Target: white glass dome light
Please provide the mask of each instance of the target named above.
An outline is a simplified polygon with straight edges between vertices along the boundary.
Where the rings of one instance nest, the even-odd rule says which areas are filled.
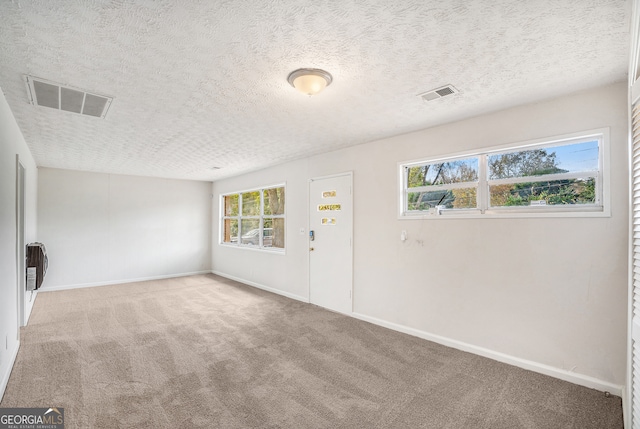
[[[321,69],[301,68],[290,73],[287,79],[291,85],[303,94],[311,96],[319,93],[327,86],[331,84],[332,80],[331,74]]]

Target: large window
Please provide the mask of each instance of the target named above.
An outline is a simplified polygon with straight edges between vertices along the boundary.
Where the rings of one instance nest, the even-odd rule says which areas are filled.
[[[486,216],[523,215],[568,215],[579,213],[595,213],[606,214],[604,166],[607,129],[580,135],[561,137],[545,141],[495,148],[478,153],[401,164],[401,216],[440,217],[450,215]]]
[[[221,243],[255,248],[276,249],[284,249],[285,245],[285,189],[283,185],[223,195],[221,197],[222,222],[221,229]]]

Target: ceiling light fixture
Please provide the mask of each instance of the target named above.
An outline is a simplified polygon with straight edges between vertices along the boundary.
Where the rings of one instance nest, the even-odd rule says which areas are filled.
[[[331,84],[332,80],[331,74],[321,69],[301,68],[290,73],[287,79],[290,84],[299,91],[306,95],[312,96],[319,93],[327,86]]]

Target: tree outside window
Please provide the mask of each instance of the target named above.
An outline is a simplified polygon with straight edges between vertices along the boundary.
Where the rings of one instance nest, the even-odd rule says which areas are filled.
[[[508,210],[529,211],[538,213],[562,210],[583,210],[603,211],[602,194],[602,171],[601,154],[604,138],[602,133],[590,136],[565,139],[560,143],[553,143],[530,145],[523,149],[517,148],[474,154],[459,158],[442,159],[431,162],[415,162],[401,166],[403,174],[403,215],[421,214],[436,215],[462,213],[476,214],[493,213],[508,213]]]
[[[285,249],[285,186],[272,187],[224,195],[221,197],[222,203],[222,243],[255,248]]]

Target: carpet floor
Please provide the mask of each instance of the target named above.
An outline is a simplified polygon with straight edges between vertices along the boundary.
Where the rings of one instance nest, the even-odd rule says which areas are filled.
[[[19,353],[0,407],[64,407],[66,428],[420,428],[500,429],[535,428],[615,429],[623,427],[620,398],[454,349],[374,325],[212,275],[199,276],[43,293],[38,294],[28,327],[23,328]]]

